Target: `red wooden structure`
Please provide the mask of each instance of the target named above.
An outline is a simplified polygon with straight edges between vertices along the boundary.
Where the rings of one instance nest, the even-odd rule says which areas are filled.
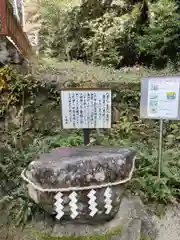
[[[8,0],[0,0],[0,37],[2,36],[6,36],[11,38],[11,39],[15,44],[18,48],[23,56],[24,56],[30,60],[30,59],[34,58],[35,54],[32,49],[31,45],[26,34],[26,33],[23,32],[23,29],[20,23],[17,19],[15,15],[13,13],[13,9],[11,5]]]

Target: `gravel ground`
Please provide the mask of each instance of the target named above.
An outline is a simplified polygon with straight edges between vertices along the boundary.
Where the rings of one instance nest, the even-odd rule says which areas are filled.
[[[153,220],[154,220],[156,224],[156,226],[159,231],[158,235],[156,240],[180,240],[180,206],[176,207],[168,207],[166,214],[162,219],[158,219],[155,215]]]
[[[154,227],[155,227],[158,233],[156,238],[151,238],[154,240],[180,240],[180,206],[176,207],[169,206],[166,211],[166,215],[160,219],[156,216],[152,215],[148,217],[149,221],[148,230],[151,234],[149,236],[153,237]],[[9,230],[6,221],[6,214],[2,212],[1,211],[0,226],[0,240],[32,240],[32,230],[36,228],[40,230],[40,229],[44,231],[45,228],[47,233],[48,232],[52,232],[52,227],[50,223],[49,222],[49,226],[45,226],[44,221],[44,220],[39,222],[38,226],[36,222],[36,227],[32,225],[27,226],[24,230],[24,232],[20,231],[22,230],[10,227]],[[116,217],[113,222],[113,226],[119,218],[117,215],[117,220]],[[133,208],[130,203],[127,203],[129,204],[129,210]],[[127,211],[127,210],[128,209],[123,207],[125,213]],[[123,214],[123,211],[121,211],[121,218]],[[116,237],[117,240],[121,239],[118,237]],[[58,228],[60,232],[60,230],[62,229]]]

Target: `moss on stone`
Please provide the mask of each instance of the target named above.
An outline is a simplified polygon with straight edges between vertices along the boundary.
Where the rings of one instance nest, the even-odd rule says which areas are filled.
[[[41,233],[35,234],[37,239],[38,240],[109,240],[110,237],[114,235],[120,235],[122,233],[123,229],[123,227],[121,226],[119,226],[115,228],[110,232],[109,232],[104,235],[85,236],[70,236],[54,237],[47,234],[43,234]]]
[[[75,237],[70,236],[68,237],[69,236],[60,237],[44,236],[40,238],[37,239],[40,240],[107,240],[110,238],[107,236],[83,236],[79,237],[81,236]]]
[[[141,232],[140,236],[140,240],[155,240],[155,238],[153,237],[147,236],[143,233]]]

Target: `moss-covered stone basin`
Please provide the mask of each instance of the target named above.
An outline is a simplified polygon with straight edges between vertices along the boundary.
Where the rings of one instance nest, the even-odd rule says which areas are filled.
[[[120,204],[124,189],[123,184],[131,179],[132,174],[134,167],[135,157],[135,153],[132,149],[119,148],[97,147],[80,147],[76,148],[58,148],[48,153],[42,155],[37,159],[30,163],[25,172],[23,172],[23,177],[28,183],[28,188],[29,196],[45,210],[51,214],[56,216],[57,220],[73,220],[73,222],[95,224],[111,220],[119,210]]]

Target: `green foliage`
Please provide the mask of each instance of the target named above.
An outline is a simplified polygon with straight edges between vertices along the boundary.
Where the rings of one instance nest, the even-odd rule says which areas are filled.
[[[44,54],[53,57],[58,57],[61,59],[70,60],[70,51],[78,51],[80,36],[78,35],[79,25],[80,24],[78,19],[79,15],[80,8],[75,6],[70,7],[66,7],[61,1],[59,2],[55,0],[51,1],[46,1],[46,0],[42,2],[41,14],[43,19],[42,36],[42,49]],[[75,47],[74,49],[74,45],[78,45]]]
[[[31,74],[23,75],[19,73],[14,69],[10,66],[9,67],[8,65],[3,68],[0,69],[0,118],[4,117],[5,113],[6,113],[10,106],[17,105],[19,104],[22,105],[22,103],[27,97],[32,99],[32,101],[35,94],[36,94],[40,85],[39,85],[38,81],[34,78],[33,78]]]
[[[135,54],[134,49],[135,47],[133,41],[134,40],[133,31],[135,27],[137,19],[140,14],[139,10],[139,6],[135,7],[132,14],[125,14],[122,16],[118,16],[116,12],[110,11],[112,12],[106,12],[101,18],[94,19],[87,23],[88,27],[90,30],[91,34],[87,37],[83,39],[84,49],[88,58],[88,59],[92,59],[92,62],[102,65],[118,67],[118,66],[122,65],[121,63],[128,54],[133,58]]]
[[[139,35],[138,44],[140,54],[142,54],[144,58],[148,59],[154,66],[158,66],[162,67],[166,66],[168,62],[173,63],[177,68],[178,64],[179,55],[180,33],[180,18],[178,8],[176,1],[168,0],[160,0],[150,5],[150,22],[148,27],[144,29],[144,33],[141,37]]]
[[[113,227],[111,231],[112,232],[106,232],[108,233],[100,235],[84,236],[69,236],[57,237],[53,237],[49,235],[37,234],[35,235],[39,238],[36,240],[72,240],[70,239],[75,240],[108,240],[114,235],[118,235],[120,236],[123,230],[123,226],[119,226],[113,229]]]
[[[0,201],[0,211],[4,206],[7,210],[8,216],[7,215],[9,223],[11,223],[13,222],[15,226],[19,227],[20,226],[23,228],[27,221],[31,220],[34,215],[35,212],[40,212],[40,211],[39,207],[26,196],[25,196],[24,192],[24,188],[20,187],[20,188],[13,192],[12,191],[10,195],[5,195]]]
[[[125,65],[131,66],[137,63],[155,67],[163,67],[169,64],[173,64],[174,68],[178,66],[179,58],[179,47],[180,37],[178,5],[176,1],[167,0],[147,1],[137,1],[134,3],[128,1],[124,1],[120,3],[112,1],[93,0],[83,1],[69,1],[65,2],[55,0],[51,1],[43,0],[41,10],[41,16],[43,23],[41,34],[42,38],[41,45],[41,52],[47,56],[56,57],[62,60],[71,60],[75,59],[93,63],[100,65],[111,66],[118,68]]]
[[[127,118],[124,123],[120,121],[109,133],[107,132],[102,133],[101,144],[102,145],[133,147],[137,152],[136,169],[131,182],[127,186],[131,191],[139,194],[145,202],[151,202],[157,201],[163,203],[174,202],[179,195],[179,189],[180,177],[179,168],[180,164],[179,160],[180,152],[178,148],[178,145],[172,149],[168,149],[167,145],[164,146],[162,175],[161,179],[158,179],[157,174],[157,139],[150,134],[147,133],[146,139],[139,141],[141,135],[131,129],[138,125]],[[2,178],[1,185],[4,189],[5,193],[5,197],[2,199],[1,204],[8,203],[9,211],[14,217],[16,224],[23,224],[32,217],[35,212],[37,212],[37,207],[27,198],[22,185],[22,181],[20,178],[20,174],[24,167],[37,156],[41,153],[47,152],[51,149],[64,146],[75,146],[82,145],[83,140],[82,133],[69,134],[65,136],[59,135],[45,137],[41,136],[37,136],[32,139],[27,146],[22,149],[18,149],[12,146],[6,146],[6,150],[1,149],[1,174]],[[95,132],[91,134],[91,140],[96,138],[96,134]],[[7,152],[7,148],[11,148],[11,151]],[[140,131],[142,131],[141,126],[139,124]],[[153,129],[152,132],[157,130]]]
[[[133,32],[137,21],[140,15],[140,5],[138,4],[133,8],[131,13],[126,13],[121,16],[118,11],[122,12],[126,9],[113,5],[111,1],[104,1],[100,0],[92,1],[84,1],[78,5],[69,4],[70,7],[67,6],[54,0],[50,2],[48,1],[43,2],[42,7],[42,11],[43,27],[41,32],[42,36],[42,52],[46,55],[53,57],[57,57],[62,60],[82,59],[82,60],[95,63],[117,67],[121,65],[121,60],[124,58],[130,60],[131,58],[135,59],[135,51],[134,39],[135,35]]]
[[[145,235],[146,234],[140,233],[140,240],[155,240],[154,236],[153,238]]]
[[[179,170],[180,164],[179,137],[179,123],[174,121],[169,121],[165,122],[164,142],[163,151],[163,160],[162,177],[158,180],[157,173],[157,153],[159,125],[157,121],[149,120],[141,120],[139,117],[140,83],[140,79],[144,76],[157,74],[157,72],[140,69],[137,70],[133,68],[126,71],[126,69],[116,70],[109,68],[95,67],[91,65],[86,65],[80,62],[71,62],[54,63],[49,60],[47,65],[43,64],[41,71],[52,71],[55,73],[61,74],[63,82],[67,80],[67,86],[82,86],[94,82],[100,86],[107,86],[112,88],[113,96],[113,104],[117,106],[120,110],[120,115],[118,120],[109,131],[101,131],[98,137],[95,131],[91,133],[91,139],[94,145],[99,141],[101,145],[110,146],[120,146],[133,147],[137,152],[136,169],[131,182],[126,186],[132,191],[141,196],[144,201],[168,203],[173,202],[179,197],[179,192],[180,174]],[[53,124],[59,122],[59,104],[57,118],[54,119],[53,110],[59,101],[59,95],[61,87],[60,82],[50,81],[46,84],[43,79],[42,82],[35,82],[36,89],[31,88],[30,95],[41,86],[45,83],[45,96],[48,101],[44,100],[47,107],[40,120],[40,124],[35,128],[33,125],[29,131],[24,131],[23,125],[19,128],[9,127],[7,135],[1,134],[0,159],[1,190],[4,196],[1,202],[2,206],[6,202],[10,203],[9,207],[13,209],[12,213],[17,216],[16,223],[23,223],[33,215],[36,206],[28,199],[24,190],[20,176],[21,171],[34,159],[40,154],[47,152],[57,147],[68,146],[66,147],[83,145],[82,131],[66,131],[59,128],[55,129],[48,123],[49,128],[43,131],[42,122],[46,122],[47,113],[51,112],[50,120]],[[30,105],[28,100],[24,107],[28,106],[27,110],[33,112],[33,118],[37,115],[41,105]],[[26,93],[30,88],[28,84],[21,88]],[[12,86],[10,82],[7,83]]]

